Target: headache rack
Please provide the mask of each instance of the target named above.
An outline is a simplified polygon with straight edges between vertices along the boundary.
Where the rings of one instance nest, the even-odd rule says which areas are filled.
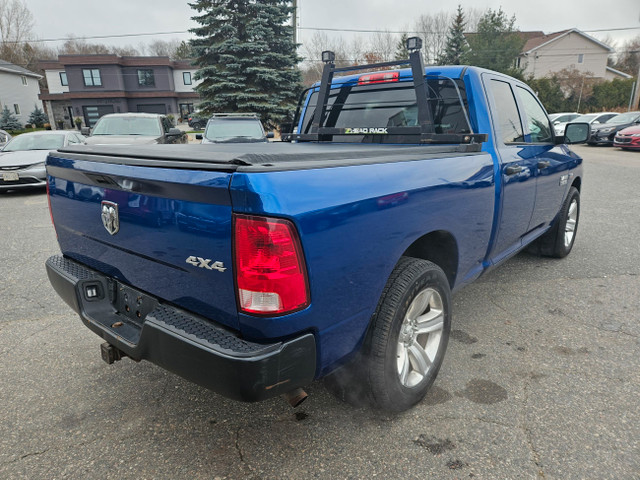
[[[375,142],[384,143],[383,137],[388,137],[392,143],[435,144],[461,144],[474,145],[474,150],[479,148],[481,143],[487,140],[487,135],[474,133],[472,128],[459,89],[455,86],[467,126],[465,133],[444,133],[436,132],[431,108],[429,103],[431,99],[425,73],[425,69],[421,54],[422,40],[417,37],[412,37],[407,40],[407,47],[410,52],[409,59],[380,63],[343,67],[335,67],[335,54],[330,51],[321,52],[324,65],[320,85],[309,88],[302,92],[292,127],[292,129],[303,123],[300,117],[301,106],[308,94],[318,92],[317,101],[310,126],[306,132],[284,133],[282,137],[283,141],[316,142],[332,142],[335,136],[346,136],[361,135],[364,142]],[[334,74],[341,72],[369,71],[409,65],[411,69],[417,107],[417,124],[409,126],[357,125],[347,128],[339,128],[324,126],[337,104],[330,105],[329,101],[332,89],[341,88],[345,84],[333,85]],[[373,80],[364,84],[381,84],[385,81]],[[397,72],[387,72],[397,78]],[[392,137],[396,139],[401,138],[406,141],[391,140]],[[376,75],[381,75],[386,72],[380,72]]]

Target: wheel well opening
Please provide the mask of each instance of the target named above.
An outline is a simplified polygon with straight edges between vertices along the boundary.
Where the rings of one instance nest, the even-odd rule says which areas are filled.
[[[458,263],[458,251],[457,244],[454,238],[450,233],[443,231],[436,231],[425,235],[417,240],[405,251],[403,255],[430,261],[442,268],[449,282],[452,289],[456,279]]]
[[[582,178],[578,177],[573,181],[572,186],[574,187],[579,191],[581,191],[581,179]]]

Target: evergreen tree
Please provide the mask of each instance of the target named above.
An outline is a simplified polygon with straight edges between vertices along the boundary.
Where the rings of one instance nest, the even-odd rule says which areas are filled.
[[[22,126],[18,120],[10,111],[6,105],[5,105],[0,116],[0,129],[9,131],[13,131],[18,130],[22,128]]]
[[[34,110],[30,114],[29,119],[28,117],[28,122],[38,128],[41,128],[49,121],[47,116],[36,104]]]
[[[470,48],[466,62],[472,65],[486,68],[518,77],[522,77],[522,70],[515,67],[515,62],[525,43],[524,37],[520,36],[515,26],[515,16],[508,19],[501,8],[497,11],[489,10],[483,15],[478,24],[477,33],[470,35],[468,41]]]
[[[406,45],[407,40],[409,37],[407,33],[402,33],[401,37],[396,46],[395,60],[405,60],[409,58],[409,52]]]
[[[466,23],[461,5],[458,5],[457,14],[453,21],[453,22],[449,29],[443,54],[438,59],[437,63],[440,65],[459,65],[465,62],[469,49],[466,39],[464,35],[464,30]]]
[[[293,29],[288,22],[293,12],[289,0],[197,0],[189,5],[201,15],[192,17],[200,26],[190,30],[198,37],[191,41],[198,67],[195,78],[203,81],[195,88],[202,98],[201,108],[207,115],[216,112],[255,112],[260,114],[262,120],[268,124],[273,125],[280,121],[295,108],[300,88],[300,74],[296,66],[299,60],[293,40]]]

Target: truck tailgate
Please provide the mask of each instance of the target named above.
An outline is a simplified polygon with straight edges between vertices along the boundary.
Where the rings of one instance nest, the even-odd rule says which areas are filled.
[[[47,161],[51,209],[62,254],[149,294],[233,328],[238,328],[238,322],[233,280],[231,236],[232,220],[229,186],[232,171],[197,170],[128,165],[110,161],[104,162],[98,157],[93,161],[65,157],[65,153],[52,153]]]

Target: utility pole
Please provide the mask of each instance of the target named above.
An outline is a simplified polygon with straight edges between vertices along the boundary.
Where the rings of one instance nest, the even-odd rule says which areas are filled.
[[[631,106],[632,111],[633,110],[638,110],[639,106],[640,98],[640,66],[638,72],[636,79],[635,86],[635,92]],[[640,56],[640,51],[635,53],[638,54],[636,55]]]
[[[298,40],[297,29],[298,1],[298,0],[293,0],[293,17],[292,21],[293,31],[293,41],[297,49]]]

